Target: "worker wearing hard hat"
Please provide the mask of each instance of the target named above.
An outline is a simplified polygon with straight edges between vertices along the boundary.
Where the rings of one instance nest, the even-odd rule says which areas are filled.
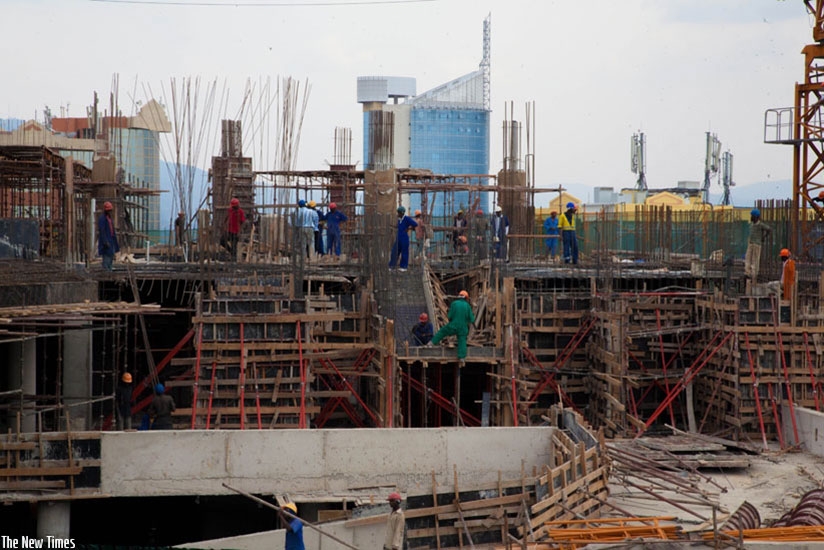
[[[239,235],[243,224],[246,220],[245,212],[240,207],[240,202],[238,198],[232,198],[230,202],[230,207],[227,213],[225,230],[226,229],[228,245],[232,262],[237,261],[238,251]]]
[[[559,228],[561,235],[563,248],[564,264],[578,264],[578,246],[576,230],[576,218],[577,206],[572,202],[568,202],[566,206],[566,211],[560,216],[559,223]]]
[[[433,324],[429,321],[429,317],[427,313],[423,312],[419,316],[417,325],[416,323],[411,330],[411,335],[412,337],[410,343],[414,346],[424,346],[432,340],[434,329]]]
[[[152,430],[156,430],[173,429],[171,415],[176,409],[175,403],[172,397],[165,393],[165,386],[161,383],[155,384],[155,394],[149,408],[149,414],[153,421],[151,427]]]
[[[510,224],[507,216],[503,214],[502,207],[499,205],[495,207],[495,214],[492,219],[492,229],[495,257],[499,259],[508,259],[508,236]]]
[[[396,237],[392,247],[390,263],[388,268],[393,269],[399,265],[399,271],[403,272],[407,271],[409,258],[409,238],[408,233],[410,229],[417,227],[417,223],[410,217],[405,215],[406,209],[403,205],[397,208],[397,228]]]
[[[444,337],[454,335],[457,339],[457,355],[460,366],[464,366],[467,353],[467,340],[470,326],[475,322],[475,317],[471,306],[468,301],[469,295],[466,290],[461,290],[458,299],[452,302],[447,315],[449,322],[440,329],[431,341],[431,345],[438,345]]]
[[[543,231],[546,236],[545,243],[549,260],[554,262],[557,255],[557,249],[559,237],[559,220],[557,216],[557,211],[552,210],[550,216],[545,219],[543,225]]]
[[[301,198],[298,202],[298,209],[295,220],[295,227],[298,233],[298,241],[299,245],[298,258],[301,258],[304,253],[309,260],[314,259],[314,232],[316,212],[308,208],[306,201]]]
[[[113,206],[111,202],[106,201],[103,206],[103,212],[98,219],[97,225],[98,231],[98,253],[102,259],[102,266],[105,270],[112,271],[114,256],[120,250],[116,234],[113,218]]]
[[[303,535],[303,523],[301,519],[297,517],[297,507],[293,502],[288,502],[278,509],[280,519],[286,531],[285,538],[285,550],[305,550]]]
[[[330,202],[329,207],[330,211],[325,216],[326,221],[327,241],[327,251],[330,256],[334,255],[336,259],[339,259],[341,252],[341,240],[340,223],[348,221],[347,216],[338,209],[338,205],[334,202]]]
[[[324,256],[324,245],[322,235],[322,229],[324,224],[325,218],[324,214],[319,209],[318,211],[316,201],[310,200],[307,204],[308,208],[314,213],[313,217],[314,247],[315,253],[320,256]]]
[[[787,301],[792,300],[793,293],[796,280],[796,268],[795,261],[791,256],[791,252],[785,248],[780,251],[779,256],[782,262],[782,268],[780,280],[769,283],[770,289]]]
[[[758,208],[751,209],[751,223],[750,230],[745,258],[745,276],[753,283],[757,283],[760,267],[762,247],[769,237],[772,231],[771,227],[761,221],[761,214]]]
[[[385,540],[383,547],[384,550],[402,550],[403,544],[405,525],[405,518],[403,510],[400,507],[402,499],[401,494],[394,492],[388,496],[388,501],[392,510],[387,519],[387,526]]]
[[[130,430],[132,427],[132,396],[133,390],[132,383],[133,381],[131,373],[125,372],[121,377],[121,379],[116,389],[115,402],[116,400],[116,411],[117,415],[116,422],[118,430]]]
[[[460,253],[462,248],[460,241],[460,237],[465,235],[467,225],[467,221],[464,215],[464,211],[460,209],[453,218],[453,224],[452,237],[453,251],[456,253]]]

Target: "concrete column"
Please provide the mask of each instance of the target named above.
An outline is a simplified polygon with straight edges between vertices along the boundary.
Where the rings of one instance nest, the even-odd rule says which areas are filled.
[[[44,539],[48,536],[60,538],[70,538],[70,501],[48,502],[42,501],[37,504],[37,521],[36,534],[38,539]]]
[[[7,345],[6,362],[8,366],[6,378],[6,386],[8,390],[21,389],[24,395],[36,395],[36,347],[34,338],[20,342],[12,342]],[[24,405],[21,421],[21,432],[36,432],[36,417],[33,412],[36,403],[27,401]],[[4,424],[6,429],[16,430],[16,410],[10,413]]]
[[[90,404],[73,406],[71,405],[87,401],[91,398],[92,349],[92,331],[88,329],[79,329],[75,330],[67,330],[63,337],[63,403],[70,408],[71,430],[85,430],[90,429],[91,421],[91,408]]]

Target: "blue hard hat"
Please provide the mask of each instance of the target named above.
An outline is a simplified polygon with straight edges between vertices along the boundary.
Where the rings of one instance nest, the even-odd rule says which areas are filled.
[[[755,208],[751,210],[751,216],[755,216],[760,217],[760,210],[756,208]]]
[[[158,394],[162,394],[165,392],[165,388],[163,384],[159,383],[155,386],[155,392]]]
[[[575,204],[573,202],[569,202],[566,204],[566,208],[569,209],[573,209],[575,208]]]
[[[304,207],[306,205],[306,201],[302,199],[301,198],[298,202],[298,206],[300,207]]]

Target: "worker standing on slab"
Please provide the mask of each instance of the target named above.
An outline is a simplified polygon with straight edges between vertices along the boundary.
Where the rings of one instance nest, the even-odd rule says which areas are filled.
[[[574,265],[578,263],[578,247],[576,229],[576,214],[577,210],[576,205],[572,202],[568,202],[566,206],[567,208],[566,212],[560,216],[559,227],[562,238],[564,261],[565,264],[572,264]]]
[[[298,518],[292,516],[297,516],[297,506],[291,502],[283,505],[278,511],[279,516],[283,526],[286,531],[285,540],[285,550],[305,550],[303,535],[303,522]],[[285,511],[291,512],[291,516],[286,513]]]
[[[103,208],[103,212],[98,219],[98,253],[102,259],[102,266],[105,270],[112,271],[114,256],[120,250],[112,218],[113,207],[112,202],[106,201]]]
[[[466,290],[461,290],[459,294],[459,298],[452,302],[447,315],[449,322],[440,329],[431,341],[431,345],[438,345],[444,337],[453,335],[457,337],[457,355],[460,366],[464,366],[467,353],[467,340],[470,326],[475,323],[475,317],[471,307],[468,301],[469,295]]]
[[[340,223],[348,221],[347,216],[338,210],[336,202],[330,202],[329,207],[330,211],[326,214],[327,246],[327,250],[330,257],[334,255],[336,259],[339,259],[341,252],[341,240]]]
[[[411,329],[412,338],[411,342],[413,346],[424,346],[432,340],[434,329],[433,324],[429,321],[429,317],[427,313],[424,312],[419,315],[418,323]]]
[[[165,388],[163,384],[159,383],[155,386],[155,395],[149,407],[149,415],[153,420],[151,427],[152,430],[164,430],[173,428],[171,415],[176,409],[175,403],[172,397],[165,393]]]
[[[120,381],[117,386],[115,398],[116,404],[117,419],[116,420],[117,430],[130,430],[132,427],[132,375],[126,371],[122,376]]]
[[[246,220],[245,212],[240,207],[239,199],[233,197],[230,202],[230,208],[227,214],[226,223],[226,230],[228,237],[228,244],[230,249],[231,259],[234,263],[237,261],[239,242],[239,235],[243,224]]]
[[[421,210],[415,210],[414,217],[414,221],[418,224],[415,228],[415,238],[416,244],[415,257],[419,259],[421,263],[424,261],[428,243],[427,234],[427,227],[422,218],[422,214]]]
[[[473,217],[471,227],[471,234],[473,238],[473,253],[477,261],[486,260],[488,255],[488,238],[489,224],[487,219],[484,214],[483,210],[478,209]]]
[[[325,216],[317,209],[317,205],[314,200],[310,200],[308,204],[309,209],[314,213],[313,217],[314,247],[316,255],[320,256],[324,256],[324,249],[322,235],[322,227]]]
[[[791,254],[789,250],[785,248],[780,251],[780,257],[782,261],[782,270],[780,280],[768,283],[769,288],[777,295],[788,301],[792,300],[793,292],[796,280],[796,267],[794,259],[791,258]]]
[[[382,550],[401,550],[403,544],[405,525],[405,518],[403,510],[400,507],[402,499],[400,493],[394,492],[387,497],[392,510],[387,520],[387,526],[385,540]]]
[[[410,229],[417,227],[417,223],[411,218],[405,215],[406,209],[402,206],[397,207],[397,227],[396,238],[393,244],[389,266],[390,269],[394,269],[398,264],[398,260],[400,257],[399,270],[403,272],[407,271],[409,258],[409,238],[408,233]]]
[[[185,236],[185,230],[186,222],[185,213],[182,211],[180,211],[174,223],[175,233],[175,245],[179,247],[184,246]]]
[[[761,255],[763,244],[766,242],[772,231],[771,227],[761,221],[760,210],[756,208],[751,210],[751,223],[747,249],[745,257],[745,277],[749,279],[753,284],[757,283],[760,267]]]
[[[495,257],[498,259],[503,259],[508,261],[508,236],[510,224],[507,216],[503,215],[502,207],[499,205],[495,207],[495,214],[492,219],[492,229]]]
[[[298,202],[298,209],[296,216],[295,225],[298,233],[297,238],[299,251],[297,256],[300,257],[305,253],[307,258],[311,260],[313,258],[314,242],[314,212],[308,208],[305,200],[301,199]]]
[[[543,229],[544,233],[547,237],[545,241],[548,257],[549,260],[554,262],[557,255],[557,248],[559,236],[559,221],[557,217],[557,211],[551,211],[550,216],[546,218],[543,224]]]
[[[458,253],[461,246],[459,242],[460,237],[465,235],[467,225],[467,221],[464,215],[464,210],[459,210],[453,220],[453,232],[452,236],[453,252]]]

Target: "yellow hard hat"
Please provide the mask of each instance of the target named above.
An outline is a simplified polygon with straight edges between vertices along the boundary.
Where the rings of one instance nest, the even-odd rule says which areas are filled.
[[[314,200],[310,200],[308,204],[308,206],[314,208],[316,206],[316,202]]]
[[[296,504],[295,504],[291,502],[285,504],[281,507],[284,509],[290,510],[293,514],[297,514],[297,508]]]

